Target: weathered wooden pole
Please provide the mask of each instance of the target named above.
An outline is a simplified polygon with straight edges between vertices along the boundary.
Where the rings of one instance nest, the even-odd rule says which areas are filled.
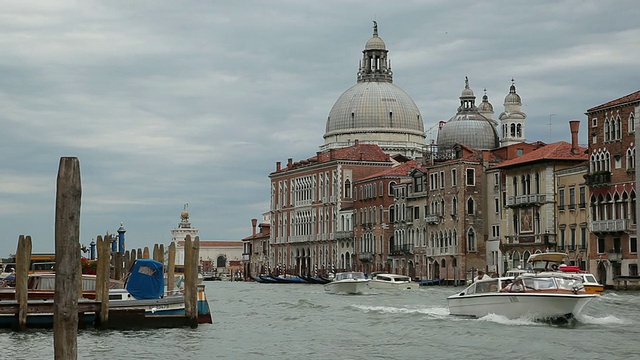
[[[164,244],[160,244],[159,246],[158,255],[158,261],[164,264],[165,257],[164,248]]]
[[[141,259],[144,258],[143,255],[142,249],[140,248],[138,248],[137,251],[137,259]]]
[[[115,266],[114,271],[114,279],[121,280],[123,279],[123,256],[121,252],[117,251],[112,254],[114,261]]]
[[[80,258],[80,244],[79,237],[81,197],[82,192],[81,187],[79,160],[75,157],[62,157],[60,162],[57,180],[56,208],[55,219],[55,273],[54,318],[54,347],[55,359],[77,359],[78,300],[79,269],[78,262]]]
[[[110,247],[111,235],[107,235],[104,239],[99,235],[97,239],[97,249],[98,255],[96,273],[96,300],[101,302],[101,306],[100,313],[98,317],[98,327],[105,328],[108,322],[108,302],[109,296],[108,292],[110,277]]]
[[[159,250],[159,246],[156,242],[156,244],[154,244],[152,255],[152,259],[156,261],[159,261],[159,253],[158,255]]]
[[[185,310],[185,314],[188,319],[193,318],[194,308],[192,305],[191,299],[193,291],[192,284],[192,274],[191,270],[192,265],[191,261],[193,250],[191,236],[187,234],[185,238],[184,245],[184,274],[183,272],[184,280],[184,290]]]
[[[144,247],[143,253],[143,257],[144,259],[148,259],[150,258],[150,254],[149,249],[148,247]]]
[[[28,274],[31,261],[32,242],[30,236],[24,237],[24,235],[19,235],[16,257],[16,271],[15,275],[16,285],[16,290],[15,295],[19,305],[16,328],[19,330],[24,330],[27,326],[28,302]]]
[[[172,294],[174,292],[175,284],[175,254],[176,250],[174,241],[169,246],[168,258],[167,267],[167,290],[168,294]]]
[[[198,324],[197,296],[197,286],[199,262],[199,236],[196,236],[194,240],[191,245],[192,249],[190,253],[189,263],[190,261],[191,265],[189,268],[189,276],[190,280],[187,285],[191,289],[189,295],[189,300],[191,309],[190,324],[192,328],[197,328]]]

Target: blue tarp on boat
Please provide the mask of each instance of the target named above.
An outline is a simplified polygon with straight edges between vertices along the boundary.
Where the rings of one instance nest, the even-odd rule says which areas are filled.
[[[150,259],[137,259],[132,267],[129,277],[126,284],[126,289],[131,295],[137,299],[157,299],[162,297],[164,293],[164,287],[163,264],[157,261]]]

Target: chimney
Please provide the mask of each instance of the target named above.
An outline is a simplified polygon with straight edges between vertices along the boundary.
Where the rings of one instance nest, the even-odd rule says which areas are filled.
[[[276,162],[276,171],[280,171],[281,169],[281,162],[277,161],[279,162]]]
[[[357,139],[355,139],[355,146],[358,146],[359,144],[359,140]]]
[[[287,167],[290,168],[292,167],[293,162],[293,158],[288,158],[288,160]]]
[[[252,226],[252,235],[254,236],[256,235],[256,231],[257,219],[255,219],[255,218],[251,220]]]
[[[572,140],[571,145],[571,153],[574,154],[578,154],[578,136],[580,121],[578,120],[573,120],[569,121],[570,125],[571,135]]]

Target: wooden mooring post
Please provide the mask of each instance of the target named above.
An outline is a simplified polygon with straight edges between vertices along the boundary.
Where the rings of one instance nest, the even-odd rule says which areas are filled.
[[[54,359],[77,359],[78,302],[78,296],[80,280],[80,267],[78,263],[80,258],[80,249],[79,232],[80,228],[81,186],[79,160],[75,157],[62,157],[60,161],[57,180],[57,185],[55,215],[55,273],[54,318]]]
[[[19,235],[16,257],[16,271],[15,275],[16,283],[16,291],[15,293],[16,299],[19,305],[18,309],[17,320],[15,327],[18,330],[24,330],[27,326],[28,300],[28,275],[31,259],[32,241],[30,236]]]
[[[175,287],[175,254],[176,252],[175,243],[172,241],[170,245],[169,245],[167,269],[167,291],[172,295]]]
[[[184,274],[185,284],[184,288],[185,308],[185,313],[192,328],[197,328],[197,323],[198,312],[197,307],[197,282],[199,258],[199,238],[197,235],[192,242],[190,235],[186,235],[185,239]]]
[[[100,312],[97,318],[97,324],[98,328],[105,328],[108,323],[108,316],[109,308],[108,304],[109,294],[110,266],[110,256],[111,254],[110,249],[111,235],[107,235],[104,239],[100,236],[97,237],[97,249],[98,253],[96,273],[96,300],[101,302]]]

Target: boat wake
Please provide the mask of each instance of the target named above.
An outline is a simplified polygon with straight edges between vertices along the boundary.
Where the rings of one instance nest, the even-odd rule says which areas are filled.
[[[584,314],[580,314],[576,316],[576,320],[583,324],[594,325],[614,325],[627,324],[631,324],[631,321],[625,320],[612,315],[601,317],[595,317]]]
[[[471,320],[477,321],[481,321],[492,322],[504,325],[509,325],[520,326],[524,325],[528,326],[533,325],[543,325],[545,324],[530,317],[525,316],[513,319],[510,319],[504,316],[493,314],[489,314],[485,316],[477,319],[473,318]]]
[[[351,306],[357,309],[362,310],[366,313],[373,312],[373,313],[390,314],[422,314],[440,318],[448,316],[449,312],[448,308],[444,307],[411,308],[403,307],[381,306],[353,305]]]

